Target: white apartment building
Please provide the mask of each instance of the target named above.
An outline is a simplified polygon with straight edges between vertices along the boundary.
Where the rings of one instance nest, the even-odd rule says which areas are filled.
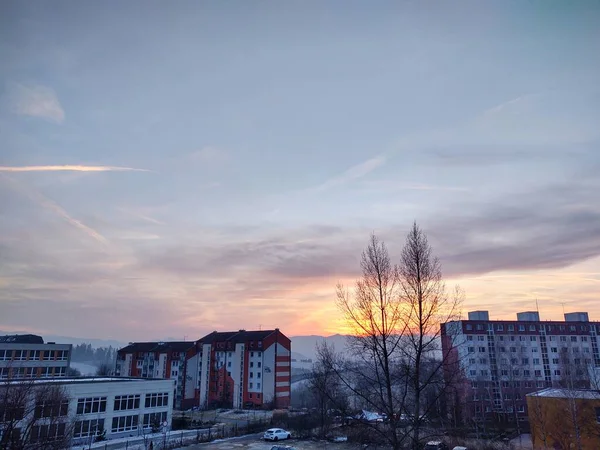
[[[43,338],[36,335],[9,335],[0,337],[0,379],[31,378],[66,377],[70,363],[72,344],[57,344],[52,342],[44,343]]]
[[[541,321],[538,312],[529,311],[518,313],[516,321],[500,320],[490,320],[488,311],[475,311],[468,314],[468,320],[455,321],[442,324],[442,348],[454,367],[449,367],[447,373],[461,372],[464,380],[462,394],[464,402],[462,415],[469,419],[486,420],[491,417],[505,415],[508,420],[527,420],[526,395],[541,388],[566,386],[570,388],[589,388],[593,383],[593,375],[600,366],[600,355],[597,336],[600,331],[600,322],[590,322],[586,312],[565,313],[563,321]]]
[[[55,409],[63,419],[64,425],[45,425],[43,418],[27,431],[23,431],[25,440],[34,440],[39,436],[46,436],[53,432],[61,438],[66,433],[72,433],[72,445],[86,444],[101,430],[105,430],[107,439],[140,435],[150,432],[153,423],[160,423],[162,427],[170,427],[173,409],[174,381],[161,379],[121,378],[92,378],[80,377],[76,378],[34,380],[28,381],[35,386],[30,395],[30,402],[35,402],[35,387],[58,386],[64,389],[65,396],[59,408]],[[0,385],[0,389],[18,388],[23,381],[12,380]],[[20,417],[22,424],[31,424],[31,414],[39,408],[24,408],[29,417]],[[0,422],[3,420],[0,414]]]

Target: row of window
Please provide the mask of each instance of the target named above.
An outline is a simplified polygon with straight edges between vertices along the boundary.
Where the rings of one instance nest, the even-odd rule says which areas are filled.
[[[515,331],[515,329],[522,332],[527,331],[537,331],[538,327],[534,324],[530,324],[527,326],[524,324],[518,324],[517,328],[514,324],[508,324],[506,328],[507,331]],[[559,331],[567,331],[567,325],[552,325],[540,324],[539,327],[539,331],[554,331],[555,328]],[[489,323],[487,326],[487,331],[504,331],[505,329],[504,324],[495,324]],[[486,327],[481,323],[474,326],[477,331],[483,331]],[[577,332],[577,325],[569,325],[568,330],[572,332]],[[474,329],[473,324],[467,323],[465,327],[467,331],[471,331]],[[579,331],[588,331],[588,325],[580,325]],[[589,331],[595,331],[595,326],[590,324]]]
[[[49,360],[68,361],[69,350],[63,350],[41,351],[39,350],[0,350],[0,361],[8,361],[13,360],[17,361],[36,360]]]
[[[68,411],[69,403],[68,398],[67,400],[53,401],[46,401],[36,402],[34,413],[34,419],[63,417],[68,415]]]
[[[569,358],[568,362],[576,365],[585,364],[591,364],[593,359],[589,358],[584,358],[583,360],[580,358],[575,358],[571,360]],[[510,365],[514,366],[519,364],[524,365],[528,367],[530,359],[528,358],[522,358],[520,361],[516,358],[511,358],[510,361]],[[482,365],[488,365],[488,358],[469,358],[469,365],[474,365],[478,363]],[[540,358],[532,358],[532,365],[542,365]],[[500,361],[500,366],[505,366],[509,364],[509,360],[503,357]],[[551,363],[556,365],[561,363],[560,358],[552,358]]]
[[[44,367],[40,368],[36,367],[19,367],[15,368],[12,368],[12,373],[10,368],[0,368],[0,379],[6,379],[10,377],[17,378],[21,378],[50,377],[65,377],[67,368],[65,367]]]
[[[56,441],[65,438],[66,423],[53,423],[55,424],[43,425],[38,425],[31,427],[30,442],[35,443],[42,443],[50,441]]]
[[[112,422],[112,427],[111,431],[114,433],[119,432],[132,431],[137,429],[139,421],[139,415],[132,415],[130,416],[113,417]]]
[[[140,407],[140,394],[136,394],[132,395],[127,395],[115,396],[114,403],[114,411],[137,409]]]
[[[544,381],[539,380],[535,382],[533,381],[503,381],[502,384],[503,387],[521,387],[521,385],[526,388],[530,388],[534,387],[541,388],[546,386]],[[492,386],[497,385],[498,382],[493,382],[483,380],[485,381],[472,381],[470,386],[474,389],[483,388],[488,388]]]
[[[579,341],[582,342],[588,342],[588,336],[558,336],[552,335],[547,337],[549,341],[557,341],[557,337],[558,337],[560,342],[571,342],[575,343]],[[526,341],[535,342],[538,340],[536,335],[526,336],[513,336],[506,336],[507,340],[514,341],[518,340],[522,342]],[[477,341],[482,342],[487,341],[488,337],[484,335],[476,335]],[[501,336],[494,336],[495,340],[504,341],[505,336],[499,335]],[[473,341],[475,336],[471,335],[467,335],[467,341]]]
[[[74,426],[73,434],[74,438],[79,438],[97,435],[96,434],[100,431],[104,429],[104,424],[105,420],[103,419],[96,419],[77,421]]]
[[[586,353],[590,353],[590,347],[582,347],[584,348],[576,347],[571,348],[567,347],[560,347],[561,352],[568,352],[570,349],[572,353],[576,354],[581,352]],[[509,347],[499,346],[497,350],[501,353],[506,353],[508,349],[512,353],[518,353],[518,347]],[[480,353],[485,353],[489,350],[484,346],[479,346],[476,350]],[[468,346],[467,349],[468,353],[475,353],[476,347],[472,346]],[[550,353],[559,353],[559,347],[550,347]],[[520,347],[521,353],[525,353],[529,351],[528,347]],[[536,346],[530,349],[532,353],[539,353],[539,350]]]
[[[167,421],[167,411],[163,412],[160,412],[144,414],[143,419],[143,425],[145,428],[150,427],[154,425],[160,425]]]
[[[502,369],[500,372],[501,376],[508,376],[510,375],[518,377],[518,376],[529,377],[531,376],[531,371],[528,369],[521,370],[517,369],[510,371],[506,369]],[[534,377],[541,378],[543,374],[541,369],[534,369]],[[479,372],[481,376],[487,377],[490,373],[487,369],[483,369]],[[583,376],[585,372],[581,369],[577,369],[574,373],[578,376]],[[561,369],[554,369],[552,373],[556,376],[561,376]],[[469,373],[471,377],[477,376],[477,370],[470,369]]]
[[[145,408],[154,407],[158,407],[167,406],[169,402],[169,393],[153,393],[151,394],[146,394],[145,399]]]

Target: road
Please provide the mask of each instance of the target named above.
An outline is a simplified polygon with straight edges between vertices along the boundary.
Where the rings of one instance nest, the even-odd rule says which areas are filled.
[[[217,442],[193,445],[184,448],[187,450],[229,450],[233,449],[248,450],[270,450],[273,445],[288,445],[298,450],[311,450],[324,449],[351,450],[359,448],[356,445],[344,443],[334,443],[322,441],[300,441],[293,439],[276,442],[266,442],[261,439],[263,433],[248,435],[237,438],[233,438]]]

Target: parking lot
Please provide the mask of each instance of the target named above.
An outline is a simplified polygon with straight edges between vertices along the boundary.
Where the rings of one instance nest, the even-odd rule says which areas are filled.
[[[336,449],[343,450],[353,450],[361,448],[353,444],[343,443],[335,443],[323,441],[301,441],[293,439],[279,442],[266,442],[262,439],[262,433],[250,435],[213,442],[212,443],[193,445],[185,448],[191,450],[218,450],[235,449],[270,450],[273,445],[290,446],[298,450]]]

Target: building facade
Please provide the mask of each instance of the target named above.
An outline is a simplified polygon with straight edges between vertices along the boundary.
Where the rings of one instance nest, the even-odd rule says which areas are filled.
[[[286,408],[290,406],[291,386],[291,341],[278,329],[271,330],[251,331],[241,330],[234,332],[214,332],[198,340],[197,345],[199,358],[196,402],[201,408],[222,407],[242,408],[247,407],[263,407]]]
[[[14,335],[0,336],[0,379],[66,377],[70,364],[72,349],[72,344],[58,344],[51,342],[45,343],[42,337],[35,335]]]
[[[139,378],[105,378],[79,377],[75,378],[36,380],[12,380],[0,385],[0,394],[4,404],[0,416],[1,428],[7,434],[0,437],[6,443],[9,439],[16,440],[21,439],[26,442],[37,443],[48,438],[70,442],[74,446],[88,443],[104,429],[106,439],[142,435],[157,427],[169,427],[172,419],[173,380],[147,380]],[[49,388],[60,389],[60,395],[43,395],[49,393]],[[11,395],[11,391],[18,391],[16,395]]]
[[[531,432],[533,449],[561,449],[578,448],[582,450],[596,450],[600,448],[600,392],[596,390],[585,390],[548,388],[527,395],[528,414]]]
[[[197,366],[198,362],[196,346],[195,342],[176,341],[174,342],[151,342],[131,343],[118,351],[115,369],[115,376],[148,378],[157,379],[167,379],[175,381],[173,386],[174,392],[173,399],[175,408],[181,409],[183,400],[187,397],[194,399],[196,386],[193,381],[197,378]]]
[[[468,320],[452,321],[441,325],[442,346],[444,354],[450,355],[445,373],[460,374],[460,381],[455,387],[453,399],[449,400],[451,412],[464,420],[486,420],[527,421],[527,408],[526,395],[534,391],[549,387],[587,388],[594,383],[592,379],[596,367],[600,367],[600,357],[597,334],[600,330],[600,322],[589,322],[588,314],[583,312],[567,313],[564,321],[541,321],[538,312],[518,312],[516,321],[490,320],[488,311],[476,311],[468,313]]]

